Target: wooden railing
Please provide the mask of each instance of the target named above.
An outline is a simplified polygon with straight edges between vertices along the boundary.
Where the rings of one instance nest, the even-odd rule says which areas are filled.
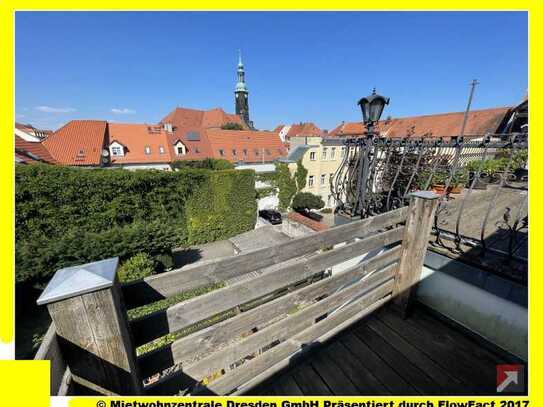
[[[34,358],[36,360],[51,360],[50,389],[50,394],[57,396],[65,396],[70,394],[71,380],[71,376],[70,371],[62,355],[55,330],[54,324],[51,324],[45,335],[41,344]]]
[[[419,279],[436,204],[436,195],[424,192],[413,194],[410,206],[263,249],[149,277],[139,281],[121,286],[116,279],[117,258],[61,270],[57,273],[38,302],[47,305],[55,327],[59,345],[74,382],[103,394],[240,394],[291,362],[295,358],[394,298],[399,310],[403,312],[409,304],[411,288]],[[184,292],[217,283],[223,284],[221,288],[133,320],[128,319],[127,310],[172,297]],[[178,336],[173,342],[142,355],[136,356],[136,348],[170,334]],[[355,265],[341,268],[345,261]],[[183,329],[186,336],[177,335]]]

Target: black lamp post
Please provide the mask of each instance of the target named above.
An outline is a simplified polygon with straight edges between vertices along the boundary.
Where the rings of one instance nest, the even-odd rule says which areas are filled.
[[[368,133],[369,137],[373,135],[373,126],[380,118],[385,106],[389,104],[390,99],[380,95],[376,94],[376,90],[374,87],[372,94],[369,96],[361,98],[358,102],[358,105],[360,105],[362,111],[363,121],[367,128]]]

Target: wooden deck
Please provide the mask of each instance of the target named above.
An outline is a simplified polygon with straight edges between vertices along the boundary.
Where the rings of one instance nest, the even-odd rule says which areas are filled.
[[[410,317],[404,320],[387,306],[359,322],[330,341],[250,391],[253,395],[385,395],[437,395],[442,394],[459,395],[496,394],[496,364],[519,363],[513,357],[486,346],[443,320],[419,305],[415,307]]]

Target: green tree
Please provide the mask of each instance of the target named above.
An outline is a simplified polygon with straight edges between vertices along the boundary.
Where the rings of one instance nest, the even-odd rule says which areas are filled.
[[[324,202],[321,197],[311,193],[307,192],[298,192],[295,196],[292,202],[292,208],[296,211],[300,212],[301,211],[308,211],[312,209],[321,209],[325,206]]]
[[[154,261],[148,254],[144,253],[139,253],[126,260],[119,268],[118,273],[119,281],[126,282],[143,278],[151,275],[155,273]]]
[[[275,185],[279,190],[278,196],[279,200],[279,209],[284,211],[289,208],[293,197],[297,191],[297,187],[296,182],[291,175],[290,171],[287,164],[283,163],[277,163],[276,168]]]
[[[225,123],[222,127],[221,125],[221,129],[226,130],[242,130],[244,129],[242,125],[238,123],[232,122],[227,122],[229,123]]]
[[[295,177],[297,186],[297,192],[300,192],[306,186],[308,170],[303,166],[302,161],[301,159],[297,161],[297,169],[295,173]]]

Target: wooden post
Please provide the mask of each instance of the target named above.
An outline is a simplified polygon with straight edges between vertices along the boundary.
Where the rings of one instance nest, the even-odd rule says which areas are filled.
[[[410,202],[402,244],[400,260],[396,276],[394,291],[394,302],[397,308],[405,318],[411,301],[414,296],[417,285],[420,280],[423,265],[429,240],[439,196],[433,192],[427,191],[420,191],[410,194]]]
[[[46,305],[54,323],[61,351],[72,375],[73,381],[104,395],[133,395],[142,394],[142,382],[139,378],[136,361],[136,355],[116,274],[118,257],[87,264],[58,270],[38,300],[39,305]]]

